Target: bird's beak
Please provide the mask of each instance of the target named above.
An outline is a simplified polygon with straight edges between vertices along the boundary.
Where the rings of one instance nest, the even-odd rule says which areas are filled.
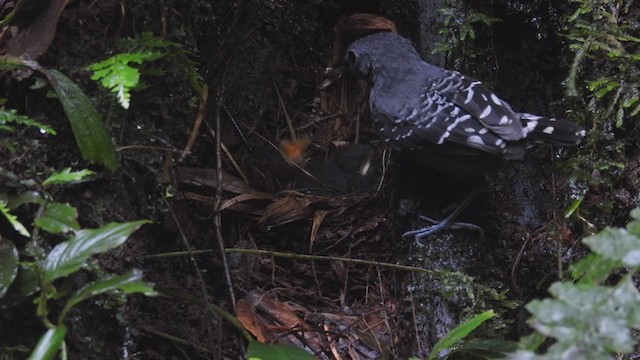
[[[345,65],[340,65],[336,64],[336,65],[326,68],[323,75],[323,79],[319,87],[320,90],[323,90],[329,87],[339,79],[342,78],[344,73],[345,73],[346,67]]]

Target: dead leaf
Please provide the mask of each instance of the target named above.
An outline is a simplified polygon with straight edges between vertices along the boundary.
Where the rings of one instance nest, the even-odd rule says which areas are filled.
[[[18,29],[17,35],[10,39],[7,45],[7,55],[27,59],[35,60],[47,51],[53,41],[60,15],[67,4],[69,0],[51,0],[46,8],[38,13],[28,26]]]
[[[305,218],[313,212],[313,208],[311,207],[314,203],[321,202],[318,198],[310,196],[296,196],[288,194],[283,197],[279,198],[267,206],[262,217],[258,222],[271,226],[277,226],[282,225]]]
[[[248,302],[243,299],[237,300],[236,308],[237,318],[240,322],[251,334],[255,336],[257,340],[264,343],[268,341],[267,335],[265,335],[263,331],[264,325],[262,321],[257,316],[252,306],[248,304]]]
[[[225,210],[229,208],[233,208],[240,203],[252,200],[268,200],[272,199],[272,195],[268,193],[262,192],[254,192],[252,193],[248,193],[239,195],[233,198],[223,201],[220,207],[219,211]]]
[[[324,210],[317,210],[314,212],[314,216],[311,230],[309,248],[312,249],[314,244],[317,237],[318,231],[326,216],[329,212],[330,211]]]
[[[217,172],[215,169],[207,168],[183,167],[176,167],[176,177],[179,182],[186,183],[193,185],[206,186],[214,188],[218,188],[217,179]],[[255,193],[257,191],[241,179],[223,171],[222,174],[222,190],[237,194]]]
[[[248,204],[239,203],[235,203],[234,205],[227,208],[236,212],[257,216],[262,215],[264,211],[262,208]],[[186,199],[192,200],[207,204],[214,206],[216,205],[216,200],[215,196],[205,195],[200,194],[192,192],[182,191],[178,193]],[[228,200],[223,200],[223,205],[225,201],[230,201]]]

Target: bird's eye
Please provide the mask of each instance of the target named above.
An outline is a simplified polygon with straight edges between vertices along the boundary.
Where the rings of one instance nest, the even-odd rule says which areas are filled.
[[[347,60],[349,64],[350,65],[352,66],[356,64],[356,53],[353,51],[349,51],[347,55]]]

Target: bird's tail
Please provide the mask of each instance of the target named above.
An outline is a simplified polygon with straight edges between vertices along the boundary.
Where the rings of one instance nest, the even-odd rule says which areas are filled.
[[[566,120],[560,120],[524,113],[519,113],[522,122],[525,138],[533,141],[552,144],[562,146],[575,146],[579,144],[586,135],[585,129],[581,126]]]

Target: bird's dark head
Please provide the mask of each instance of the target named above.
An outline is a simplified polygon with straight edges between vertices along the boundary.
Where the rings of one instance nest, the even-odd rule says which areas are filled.
[[[347,49],[345,55],[341,61],[326,69],[324,79],[319,88],[325,89],[332,85],[338,79],[348,76],[372,76],[374,81],[387,79],[412,77],[420,68],[424,64],[411,42],[407,39],[393,32],[385,31],[365,36],[354,41]]]
[[[411,65],[422,61],[411,42],[407,39],[393,32],[380,32],[366,36],[355,41],[348,47],[344,61],[350,69],[354,70],[363,75],[367,75],[381,71],[385,71],[405,65]]]
[[[359,46],[353,47],[353,44],[347,51],[344,61],[346,68],[361,75],[370,75],[373,70],[375,63],[375,49],[365,46]]]

